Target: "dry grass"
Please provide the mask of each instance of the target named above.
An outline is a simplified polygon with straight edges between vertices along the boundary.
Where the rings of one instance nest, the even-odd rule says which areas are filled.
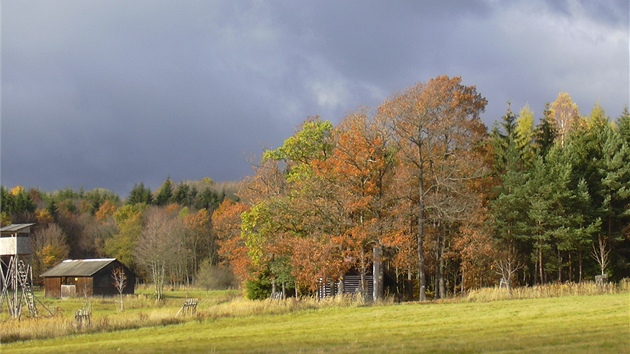
[[[118,352],[139,353],[170,352],[288,353],[305,352],[350,353],[492,352],[531,353],[630,353],[628,337],[628,293],[594,296],[575,296],[482,302],[418,303],[369,306],[330,302],[329,307],[297,309],[294,305],[267,301],[246,303],[235,299],[233,315],[243,314],[232,317],[190,321],[178,325],[60,337],[54,339],[13,343],[0,347],[4,351],[27,353],[76,353],[97,351],[101,354]],[[309,298],[306,302],[311,307],[318,307]],[[256,314],[269,310],[275,313]],[[297,311],[278,314],[293,309]]]
[[[322,300],[309,297],[299,299],[254,301],[245,299],[236,291],[213,292],[190,289],[170,291],[164,301],[157,302],[141,289],[140,294],[125,297],[125,312],[117,311],[117,298],[105,298],[46,300],[47,306],[54,312],[54,316],[44,316],[15,320],[5,315],[0,320],[0,343],[8,343],[18,341],[53,338],[84,333],[94,333],[170,325],[193,321],[203,321],[221,318],[248,317],[266,315],[280,315],[294,312],[336,307],[364,306],[365,302],[349,296],[339,296]],[[74,318],[74,311],[89,305],[93,313],[90,325],[79,325]],[[187,316],[177,315],[183,301],[188,298],[195,298],[199,301],[196,314]]]
[[[124,298],[125,312],[118,311],[118,298],[101,298],[42,299],[43,305],[52,312],[52,316],[38,303],[40,317],[30,318],[23,316],[18,320],[12,318],[6,313],[0,314],[0,343],[38,339],[54,338],[82,333],[108,332],[136,328],[161,326],[191,321],[191,317],[176,316],[185,298],[197,298],[200,305],[199,309],[209,308],[241,298],[240,293],[236,291],[222,291],[210,292],[193,289],[186,289],[168,292],[165,300],[158,302],[142,288],[137,295],[129,295]],[[91,307],[92,315],[90,325],[82,325],[76,322],[74,316],[75,310]]]
[[[522,287],[514,288],[509,290],[505,288],[484,288],[470,291],[462,300],[465,301],[479,301],[479,302],[504,300],[511,299],[528,299],[570,296],[614,294],[620,293],[630,292],[630,279],[623,279],[619,284],[607,283],[599,285],[593,282],[571,283],[558,283],[528,287]]]
[[[315,310],[366,306],[365,302],[352,297],[340,296],[319,301],[314,298],[254,301],[244,299],[238,291],[206,291],[188,288],[168,291],[166,300],[157,303],[150,294],[150,290],[140,289],[139,294],[125,297],[125,312],[118,312],[116,298],[66,299],[46,299],[44,304],[54,312],[54,316],[41,316],[33,319],[25,318],[16,321],[5,314],[0,315],[0,343],[5,344],[11,342],[55,338],[84,333],[100,333],[148,327],[158,327],[189,322],[203,323],[220,319],[283,315],[295,313],[308,313]],[[515,288],[509,292],[505,289],[489,288],[471,291],[467,296],[448,300],[445,302],[487,302],[511,299],[532,299],[570,296],[626,293],[630,292],[630,281],[625,280],[618,284],[608,284],[601,286],[594,283],[579,283],[553,284],[544,286]],[[91,325],[80,326],[74,319],[74,311],[87,305],[92,309]],[[195,298],[199,301],[196,314],[187,316],[177,315],[183,301],[188,298]],[[390,305],[393,301],[389,299],[376,305]]]
[[[305,297],[298,299],[294,298],[290,298],[286,300],[272,300],[254,301],[243,298],[237,298],[202,310],[197,313],[198,320],[234,317],[245,317],[263,315],[277,315],[295,312],[338,307],[356,307],[365,306],[366,303],[351,296],[337,296],[320,300],[312,297]],[[381,302],[381,304],[392,303],[391,299]]]
[[[148,311],[138,312],[128,312],[117,314],[106,314],[94,313],[89,324],[82,325],[76,322],[73,315],[57,314],[53,316],[42,316],[35,318],[23,318],[19,320],[5,319],[0,323],[0,342],[4,343],[27,340],[53,338],[82,333],[104,332],[172,324],[185,321],[184,317],[175,317],[172,309],[161,308]]]

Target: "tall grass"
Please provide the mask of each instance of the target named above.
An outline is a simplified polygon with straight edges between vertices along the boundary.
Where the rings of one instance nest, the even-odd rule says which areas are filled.
[[[383,306],[358,306],[306,309],[292,313],[255,315],[247,311],[245,317],[219,318],[215,320],[191,321],[183,324],[124,331],[57,338],[48,340],[13,343],[1,346],[2,351],[30,353],[72,353],[97,351],[101,354],[119,352],[142,353],[161,352],[292,353],[300,352],[357,353],[485,352],[536,353],[630,353],[628,338],[628,293],[596,296],[575,296],[511,301],[475,302],[454,301],[442,304],[399,304]]]
[[[62,337],[82,333],[108,332],[146,327],[157,327],[194,321],[203,322],[236,317],[242,318],[269,315],[281,315],[296,312],[306,312],[327,308],[366,307],[366,302],[354,297],[340,296],[319,300],[308,297],[298,299],[253,301],[245,299],[236,291],[206,291],[188,288],[187,289],[168,291],[166,300],[158,302],[148,292],[125,297],[125,312],[117,311],[116,299],[106,298],[48,300],[46,305],[56,313],[52,316],[42,316],[38,318],[15,320],[6,315],[0,316],[0,343]],[[553,284],[542,286],[508,289],[489,288],[471,291],[465,297],[448,300],[450,302],[485,302],[509,299],[525,299],[581,295],[613,294],[630,291],[630,281],[625,280],[618,284],[597,285],[593,283],[581,283]],[[87,326],[79,326],[74,319],[74,311],[85,306],[87,300],[92,310],[91,324]],[[196,314],[185,316],[177,315],[183,300],[187,298],[195,298],[199,301]],[[393,303],[393,299],[388,299],[376,305],[387,305]]]
[[[484,288],[470,291],[467,296],[462,298],[463,301],[475,301],[479,302],[504,300],[511,299],[527,299],[572,296],[594,295],[613,294],[626,292],[630,292],[630,279],[623,279],[619,284],[611,283],[597,284],[593,282],[569,283],[557,283],[527,287],[521,287],[509,289],[496,287],[492,288]]]
[[[245,299],[236,292],[211,292],[188,289],[172,294],[163,301],[157,302],[152,297],[141,293],[135,296],[126,296],[125,301],[126,312],[116,312],[115,298],[91,298],[89,304],[93,311],[90,326],[81,326],[73,320],[74,310],[85,306],[85,299],[65,299],[52,301],[57,306],[52,306],[55,316],[45,316],[15,320],[6,316],[0,322],[0,343],[51,338],[82,333],[108,332],[129,329],[161,326],[182,323],[190,321],[204,321],[232,317],[247,317],[265,315],[278,315],[287,313],[333,307],[361,306],[365,303],[353,297],[341,296],[320,300],[309,297],[299,299],[275,300],[270,299],[259,301]],[[194,297],[190,295],[195,295],[199,302],[195,316],[177,315],[182,303],[181,299]]]
[[[305,297],[298,299],[294,298],[290,298],[286,300],[273,300],[269,299],[260,301],[254,301],[243,298],[236,298],[229,302],[222,303],[202,310],[197,315],[200,320],[212,319],[230,317],[243,317],[263,315],[278,315],[301,311],[313,310],[325,308],[344,307],[355,307],[364,306],[366,303],[353,296],[343,295],[319,300],[313,297]],[[389,299],[381,303],[383,304],[394,302]]]

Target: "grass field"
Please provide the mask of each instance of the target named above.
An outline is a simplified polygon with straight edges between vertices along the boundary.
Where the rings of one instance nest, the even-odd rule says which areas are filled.
[[[255,352],[269,353],[322,352],[357,353],[370,352],[461,352],[630,353],[630,293],[621,293],[590,296],[573,296],[480,302],[413,303],[366,306],[304,306],[285,310],[291,305],[268,302],[256,302],[254,306],[267,307],[266,311],[244,310],[238,315],[237,307],[250,308],[252,304],[245,304],[240,300],[210,306],[200,310],[195,320],[183,323],[102,333],[80,334],[51,339],[10,343],[0,346],[1,353],[95,352],[99,353],[120,352],[146,353],[161,352]],[[231,316],[214,309],[223,307],[230,308]],[[278,305],[277,311],[268,311]]]

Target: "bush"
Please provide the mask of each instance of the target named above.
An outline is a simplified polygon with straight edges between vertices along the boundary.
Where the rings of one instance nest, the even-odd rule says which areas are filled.
[[[207,290],[224,290],[236,288],[238,287],[238,281],[230,269],[225,267],[212,265],[209,260],[205,260],[201,265],[197,274],[196,285]]]
[[[269,298],[271,294],[271,282],[266,278],[262,278],[256,281],[248,280],[245,284],[245,289],[247,298],[253,300],[260,300]]]

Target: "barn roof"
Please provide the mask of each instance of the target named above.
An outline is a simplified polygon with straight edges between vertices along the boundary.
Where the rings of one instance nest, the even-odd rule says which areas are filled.
[[[5,226],[0,228],[0,232],[8,232],[6,233],[19,231],[21,230],[29,227],[35,225],[34,223],[27,223],[25,224],[13,224]]]
[[[106,259],[89,259],[69,260],[65,260],[56,266],[41,274],[41,277],[50,277],[73,276],[91,276],[117,259],[113,258],[108,258]]]

